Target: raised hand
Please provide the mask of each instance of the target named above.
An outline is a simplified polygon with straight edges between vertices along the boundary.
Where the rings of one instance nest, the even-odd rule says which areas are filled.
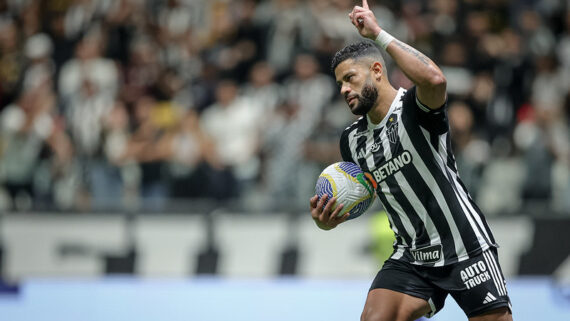
[[[328,195],[325,194],[319,199],[318,195],[315,195],[310,199],[311,215],[318,227],[324,230],[329,230],[335,228],[339,224],[345,221],[349,218],[349,213],[345,213],[345,214],[339,217],[338,213],[339,214],[343,208],[343,204],[339,204],[333,211],[332,209],[336,201],[336,198],[331,198],[329,202],[325,205]]]
[[[369,8],[367,0],[362,0],[362,6],[355,6],[349,16],[352,23],[358,30],[361,36],[374,40],[380,32],[382,30],[378,24],[376,18],[373,13]]]

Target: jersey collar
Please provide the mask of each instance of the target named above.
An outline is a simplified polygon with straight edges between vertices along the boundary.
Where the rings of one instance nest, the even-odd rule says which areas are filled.
[[[379,124],[374,124],[370,119],[367,113],[366,116],[368,126],[368,129],[375,129],[380,128],[384,126],[388,118],[394,111],[397,107],[402,107],[403,102],[401,98],[405,94],[407,90],[403,88],[400,87],[397,93],[397,94],[392,102],[390,107],[388,111],[382,120]]]

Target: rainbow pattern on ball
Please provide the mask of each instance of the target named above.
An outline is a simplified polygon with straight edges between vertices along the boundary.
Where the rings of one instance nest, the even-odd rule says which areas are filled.
[[[372,204],[375,198],[375,191],[372,183],[368,181],[359,166],[354,163],[348,162],[338,162],[330,165],[322,171],[317,181],[315,190],[320,199],[324,194],[329,195],[327,201],[333,197],[338,198],[335,207],[339,204],[344,204],[344,207],[338,215],[341,216],[348,212],[350,213],[349,219],[355,218],[363,214]]]

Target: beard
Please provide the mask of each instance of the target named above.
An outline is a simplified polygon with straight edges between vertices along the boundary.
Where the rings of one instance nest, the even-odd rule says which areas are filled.
[[[364,85],[361,94],[357,96],[358,103],[351,111],[353,114],[362,116],[368,113],[372,108],[376,102],[378,95],[378,89],[372,84],[370,80],[367,80]]]

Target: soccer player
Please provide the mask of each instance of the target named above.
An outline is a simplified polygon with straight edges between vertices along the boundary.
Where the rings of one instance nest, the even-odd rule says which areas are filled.
[[[503,275],[497,259],[497,245],[483,215],[466,190],[459,177],[451,148],[446,110],[446,78],[432,60],[408,45],[396,39],[379,26],[373,13],[365,0],[361,6],[355,6],[349,17],[361,36],[372,40],[390,55],[398,66],[415,85],[409,89],[395,89],[389,82],[380,49],[371,40],[347,46],[336,53],[332,65],[338,86],[352,113],[363,116],[344,131],[339,142],[343,160],[356,163],[374,178],[379,198],[389,215],[390,225],[396,236],[393,253],[380,270],[371,285],[361,317],[364,321],[395,321],[414,320],[423,316],[432,316],[443,307],[446,296],[450,293],[471,321],[512,321],[512,313]],[[348,218],[348,214],[338,217],[344,204],[339,204],[333,211],[334,197],[327,201],[326,195],[319,199],[316,194],[310,199],[311,214],[318,227],[325,230],[333,229]]]

